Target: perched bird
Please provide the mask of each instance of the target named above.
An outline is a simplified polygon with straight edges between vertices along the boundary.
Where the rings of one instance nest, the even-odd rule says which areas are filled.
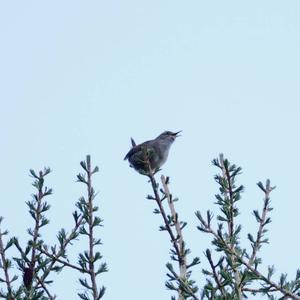
[[[165,131],[156,138],[137,145],[131,137],[132,147],[123,159],[129,161],[131,167],[141,174],[145,175],[149,175],[149,166],[153,173],[157,172],[160,168],[166,161],[168,157],[169,151],[172,144],[179,135],[178,135],[181,131],[177,132]]]

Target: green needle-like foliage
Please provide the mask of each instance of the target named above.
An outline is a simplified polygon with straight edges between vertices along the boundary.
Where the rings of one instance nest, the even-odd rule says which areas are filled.
[[[98,207],[93,203],[96,196],[95,190],[92,186],[92,175],[99,171],[99,167],[92,168],[90,156],[86,156],[86,160],[80,163],[86,174],[79,174],[77,177],[78,181],[86,185],[87,191],[87,198],[81,197],[77,203],[77,207],[79,211],[76,215],[82,215],[82,223],[79,230],[79,235],[86,236],[88,240],[89,249],[79,254],[78,263],[81,269],[81,272],[87,274],[89,280],[86,278],[80,278],[79,281],[84,288],[86,292],[77,294],[82,299],[86,300],[91,299],[97,300],[102,298],[105,292],[105,287],[99,287],[96,278],[100,274],[108,271],[106,263],[100,263],[102,256],[100,252],[96,249],[102,244],[100,239],[95,239],[95,230],[102,226],[103,220],[94,214],[98,211]]]
[[[269,266],[266,272],[262,272],[262,259],[260,255],[261,248],[269,243],[268,236],[268,226],[271,221],[270,214],[272,210],[270,196],[273,189],[269,180],[257,184],[263,195],[263,208],[252,210],[253,220],[257,225],[257,232],[247,233],[248,242],[246,246],[241,244],[242,225],[237,218],[240,213],[239,207],[245,187],[238,183],[242,168],[230,163],[222,154],[212,162],[219,172],[214,178],[218,186],[218,191],[215,197],[216,213],[209,209],[204,215],[197,210],[196,215],[199,222],[198,229],[211,237],[212,247],[203,251],[208,267],[201,270],[206,282],[199,293],[198,284],[193,280],[192,271],[200,262],[199,257],[189,258],[190,252],[183,235],[187,222],[181,220],[180,215],[175,209],[175,202],[179,200],[173,196],[169,188],[169,177],[161,176],[161,183],[156,182],[156,175],[159,170],[152,170],[150,166],[151,150],[146,150],[140,162],[142,167],[140,172],[149,178],[153,193],[146,198],[155,202],[154,214],[161,217],[162,223],[158,230],[165,232],[170,242],[170,262],[166,263],[167,273],[166,287],[173,292],[172,300],[198,300],[202,299],[217,300],[232,300],[253,299],[257,294],[268,299],[293,299],[300,300],[300,270],[296,270],[294,278],[290,280],[287,274],[276,275],[274,266]],[[25,202],[32,221],[31,226],[27,229],[28,239],[26,243],[14,237],[10,237],[8,231],[2,228],[3,218],[0,216],[0,298],[11,300],[51,300],[58,299],[52,290],[51,284],[64,268],[68,268],[80,273],[79,283],[83,291],[77,294],[79,299],[88,300],[99,300],[104,296],[106,288],[100,284],[101,275],[108,270],[100,251],[102,244],[99,232],[103,225],[103,219],[98,215],[99,207],[94,203],[97,195],[92,183],[93,177],[100,169],[92,166],[91,157],[87,156],[80,164],[82,172],[77,175],[77,181],[83,184],[86,190],[86,194],[78,199],[75,210],[70,217],[74,220],[71,229],[61,228],[56,235],[57,243],[51,246],[44,241],[43,233],[49,222],[47,214],[51,207],[48,201],[53,189],[46,187],[46,180],[51,171],[48,167],[38,172],[30,170],[34,192],[30,201]],[[78,241],[86,242],[84,248],[79,251],[77,259],[74,263],[68,254]],[[11,257],[10,252],[13,248],[18,255]]]
[[[49,224],[49,220],[46,215],[50,207],[45,197],[52,195],[52,189],[45,186],[45,177],[52,171],[48,168],[38,172],[30,169],[30,174],[33,179],[32,184],[36,191],[32,196],[31,200],[26,202],[30,216],[32,217],[33,225],[27,231],[29,238],[25,246],[16,238],[11,238],[5,241],[8,232],[1,229],[2,216],[0,218],[0,270],[4,271],[0,275],[0,298],[12,300],[48,300],[57,299],[51,290],[51,283],[54,281],[48,277],[54,273],[59,274],[64,267],[71,268],[78,272],[86,274],[88,278],[80,279],[80,284],[87,290],[83,293],[78,295],[80,299],[100,299],[104,295],[105,287],[98,287],[97,276],[107,271],[107,265],[101,262],[102,256],[99,251],[95,251],[98,246],[102,244],[100,238],[94,238],[94,232],[96,228],[102,226],[102,219],[96,215],[98,208],[93,201],[96,195],[91,182],[92,175],[99,171],[98,167],[91,168],[91,161],[90,156],[87,156],[86,161],[81,162],[81,166],[86,173],[77,175],[78,181],[84,182],[87,187],[87,196],[79,199],[76,205],[78,209],[73,214],[74,224],[73,228],[69,231],[63,228],[57,233],[57,244],[52,246],[45,243],[42,237],[44,227]],[[79,264],[71,263],[67,255],[67,251],[80,237],[88,236],[87,250],[79,254]],[[13,257],[13,260],[7,257],[7,251],[14,246],[19,251],[19,257]],[[16,274],[12,275],[10,273],[16,265],[19,270]],[[21,278],[17,274],[21,274]]]
[[[189,299],[199,299],[196,295],[198,291],[198,288],[194,280],[190,279],[192,273],[191,268],[200,263],[200,259],[196,256],[191,263],[187,263],[187,256],[191,250],[187,248],[183,236],[183,230],[188,223],[179,220],[178,212],[176,212],[174,202],[178,201],[178,199],[173,197],[169,189],[169,177],[161,176],[162,188],[159,188],[159,185],[156,181],[155,176],[156,170],[152,170],[148,159],[145,163],[147,163],[148,171],[147,173],[151,183],[153,191],[153,195],[148,195],[147,199],[156,201],[158,208],[154,209],[153,214],[160,214],[163,220],[163,224],[159,226],[159,231],[166,231],[170,238],[172,246],[170,250],[170,257],[173,263],[167,263],[166,266],[168,270],[167,276],[168,280],[165,284],[168,289],[176,292],[178,296],[178,300]],[[177,271],[173,264],[177,265]],[[173,295],[171,299],[175,299]]]
[[[250,251],[240,245],[241,224],[236,221],[239,214],[238,203],[241,199],[241,195],[244,190],[243,186],[237,184],[237,177],[241,172],[241,168],[231,163],[221,154],[219,158],[213,160],[213,165],[220,169],[220,173],[214,177],[219,186],[219,192],[216,196],[216,204],[220,210],[217,216],[217,225],[214,227],[212,223],[213,215],[211,211],[207,211],[205,218],[199,211],[195,212],[200,224],[197,228],[201,231],[212,236],[212,243],[215,249],[208,249],[204,252],[211,269],[204,269],[203,273],[206,278],[206,282],[202,292],[202,299],[235,299],[240,300],[253,297],[258,294],[265,295],[269,299],[277,299],[276,296],[281,295],[280,299],[300,299],[300,272],[298,271],[295,279],[291,281],[287,281],[287,274],[282,274],[279,279],[279,283],[271,280],[274,273],[274,267],[269,267],[267,275],[259,272],[259,266],[263,263],[258,253],[262,246],[268,242],[266,235],[268,231],[267,225],[272,221],[269,214],[272,210],[270,206],[270,194],[275,187],[272,187],[268,179],[265,185],[260,182],[257,184],[264,194],[264,198],[262,211],[254,210],[253,213],[255,219],[258,224],[258,229],[255,235],[250,233],[247,236],[250,243]]]

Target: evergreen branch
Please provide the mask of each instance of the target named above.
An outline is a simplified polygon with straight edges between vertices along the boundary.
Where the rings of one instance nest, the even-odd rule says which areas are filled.
[[[89,240],[89,271],[90,277],[92,284],[92,291],[94,300],[98,300],[98,291],[96,281],[96,276],[94,268],[94,248],[93,241],[94,243],[93,220],[93,200],[94,194],[92,190],[91,175],[92,177],[91,163],[90,156],[87,156],[86,162],[87,170],[86,168],[87,175],[87,179],[88,201],[88,220],[89,236],[88,234]]]
[[[299,296],[288,290],[282,287],[282,285],[277,284],[269,278],[267,277],[269,276],[265,276],[256,269],[246,261],[233,251],[232,250],[232,254],[235,255],[238,260],[249,270],[255,274],[258,278],[266,283],[272,288],[274,289],[268,291],[270,291],[276,292],[274,291],[280,291],[285,297],[289,297],[292,299],[296,300],[300,300],[300,296]]]
[[[177,240],[172,230],[166,213],[162,204],[162,200],[159,195],[158,190],[158,184],[155,179],[154,174],[150,167],[150,163],[149,165],[149,176],[154,194],[154,198],[158,206],[159,211],[163,218],[165,228],[167,231],[169,235],[174,248],[176,254],[179,260],[180,264],[182,264],[181,260],[182,260],[179,247],[178,248]]]
[[[45,283],[43,279],[36,275],[37,280],[38,282],[41,286],[48,296],[50,300],[55,300],[56,298],[56,296],[52,296]]]
[[[243,287],[242,290],[246,292],[257,293],[265,293],[266,291],[266,289],[264,288],[255,288],[257,289],[253,288]],[[270,288],[269,290],[268,288],[268,292],[277,292],[278,290],[274,288]]]
[[[82,273],[89,273],[84,270],[85,269],[80,268],[75,265],[70,263],[67,261],[60,258],[61,255],[57,254],[58,255],[54,255],[50,253],[44,248],[45,249],[40,248],[39,251],[51,259],[51,263],[48,268],[49,270],[50,271],[53,267],[55,263],[60,263],[64,266],[66,266],[76,270]],[[47,275],[42,275],[44,276],[40,279],[44,282],[44,281],[48,274],[49,272],[43,274],[47,274]]]
[[[172,276],[172,280],[175,279],[177,280],[179,284],[179,288],[175,288],[173,285],[171,289],[176,290],[179,294],[179,299],[186,299],[186,295],[194,299],[195,300],[199,300],[199,299],[195,294],[195,290],[192,289],[189,284],[187,284],[186,280],[177,274],[174,270],[172,266],[172,264],[168,263],[167,266],[168,270],[171,272]]]
[[[259,226],[257,234],[256,240],[252,242],[252,253],[249,260],[248,264],[252,265],[256,257],[256,255],[260,248],[262,243],[262,238],[264,234],[264,227],[269,223],[267,222],[266,221],[267,213],[273,209],[269,206],[270,202],[270,193],[276,188],[270,186],[270,182],[271,181],[267,180],[265,188],[261,182],[260,181],[257,185],[261,188],[265,195],[264,200],[264,204],[261,216],[260,218],[257,218],[259,222]],[[258,213],[254,212],[255,216]]]
[[[186,255],[185,250],[185,246],[184,242],[181,228],[180,224],[178,220],[178,216],[175,210],[174,203],[172,199],[171,200],[171,196],[167,183],[166,179],[162,174],[161,179],[164,191],[164,195],[166,196],[168,201],[167,202],[169,206],[172,218],[175,225],[177,236],[176,244],[177,244],[179,249],[177,250],[179,251],[178,256],[179,260],[180,276],[182,278],[186,278],[187,268]]]
[[[9,266],[9,262],[6,257],[5,252],[5,250],[3,242],[3,236],[7,234],[7,231],[3,232],[1,231],[1,227],[0,229],[0,251],[1,265],[4,272],[5,279],[5,283],[7,287],[7,295],[6,295],[9,300],[14,298],[13,297],[12,290],[11,281],[8,270]],[[0,219],[0,224],[2,221],[2,216]]]
[[[165,178],[162,174],[161,180],[163,187],[163,193],[167,200],[168,205],[171,213],[172,222],[175,226],[177,237],[176,244],[178,245],[179,251],[178,259],[180,275],[175,277],[179,283],[179,299],[185,299],[184,292],[194,299],[199,299],[195,295],[195,291],[193,291],[196,287],[191,288],[187,281],[188,277],[187,272],[187,267],[188,269],[186,257],[188,249],[185,248],[185,244],[183,239],[182,228],[183,228],[179,220],[178,215],[175,209],[174,201],[168,187],[169,177]],[[196,262],[196,264],[200,262]]]
[[[78,220],[76,220],[74,228],[72,230],[68,236],[64,239],[62,243],[60,243],[60,248],[58,252],[53,254],[51,254],[48,252],[46,247],[42,248],[40,246],[39,251],[51,259],[51,263],[49,265],[45,270],[43,276],[41,277],[41,281],[44,282],[47,277],[57,261],[65,266],[67,266],[82,272],[82,269],[77,267],[77,266],[71,264],[66,261],[61,260],[60,257],[64,255],[66,248],[74,239],[77,235],[77,233],[83,221],[83,216],[80,216]],[[54,248],[52,249],[55,249],[55,245]]]
[[[225,198],[228,194],[229,198],[229,219],[227,219],[228,226],[229,244],[231,249],[234,249],[235,245],[234,230],[234,216],[235,218],[234,209],[234,191],[233,191],[235,175],[239,173],[237,172],[231,175],[229,169],[229,163],[226,159],[224,162],[223,154],[220,154],[219,158],[224,180],[227,184],[222,186],[224,189]],[[241,289],[241,278],[239,270],[235,266],[235,260],[232,255],[232,265],[234,273],[235,279],[235,289],[239,300],[243,300],[243,295]],[[234,171],[234,168],[231,169]]]
[[[277,284],[270,279],[269,276],[265,276],[256,269],[246,261],[238,254],[237,255],[236,250],[231,248],[222,237],[220,237],[218,233],[212,229],[210,225],[201,217],[200,216],[198,211],[196,214],[200,221],[202,225],[206,227],[207,232],[211,234],[216,238],[214,239],[218,239],[224,248],[225,252],[227,252],[234,256],[238,262],[242,264],[255,275],[258,279],[263,281],[267,284],[272,288],[275,289],[271,291],[279,291],[285,296],[295,300],[300,300],[300,296],[297,295],[286,289],[282,287],[282,285]]]
[[[35,224],[33,232],[32,246],[32,250],[30,264],[29,268],[33,271],[33,275],[35,273],[36,255],[37,244],[39,236],[39,232],[40,228],[44,225],[43,223],[48,221],[43,217],[42,212],[48,209],[46,205],[45,207],[42,203],[43,198],[48,195],[52,194],[52,189],[48,190],[47,187],[43,190],[44,184],[44,177],[52,171],[48,168],[45,168],[44,171],[40,171],[38,177],[31,169],[31,173],[36,180],[33,184],[37,189],[38,190],[37,194],[34,195],[34,199],[36,200],[36,207],[32,208],[34,207],[28,203],[28,205],[31,210],[31,214],[35,220]]]
[[[164,197],[161,198],[158,191],[159,186],[155,179],[155,173],[151,167],[149,155],[147,151],[144,155],[145,159],[144,163],[148,166],[148,171],[144,173],[149,177],[153,190],[154,196],[148,195],[148,199],[156,201],[158,208],[154,210],[154,213],[160,213],[163,219],[164,225],[159,227],[162,230],[166,230],[170,237],[174,250],[171,250],[171,260],[178,261],[180,274],[178,277],[171,264],[167,264],[167,267],[171,273],[166,275],[171,279],[168,281],[176,280],[178,284],[178,289],[171,282],[167,282],[166,285],[169,289],[178,291],[179,300],[187,299],[187,297],[191,297],[194,299],[199,299],[194,295],[198,289],[194,284],[194,281],[188,280],[191,273],[187,274],[187,268],[199,263],[199,259],[195,258],[191,264],[187,267],[186,256],[190,249],[185,249],[185,245],[182,234],[182,230],[186,223],[184,222],[180,222],[174,206],[174,201],[168,187],[169,178],[161,177],[163,189],[160,190]],[[162,203],[166,198],[170,211],[170,215],[167,214]],[[175,228],[173,232],[173,228]]]
[[[224,195],[229,194],[229,211],[230,215],[228,221],[228,233],[230,242],[232,249],[234,246],[233,240],[234,222],[234,217],[233,212],[234,206],[233,195],[232,184],[231,180],[232,178],[229,173],[228,167],[228,163],[227,161],[225,166],[224,161],[223,154],[220,154],[219,158],[224,180],[226,180],[227,185],[224,189]]]
[[[88,250],[79,254],[79,260],[78,262],[81,268],[81,272],[88,274],[90,279],[91,283],[88,283],[87,279],[79,279],[80,284],[86,289],[86,293],[78,293],[78,296],[82,299],[89,300],[88,291],[91,293],[94,300],[98,300],[102,298],[105,292],[106,288],[102,287],[98,289],[96,280],[96,276],[107,271],[106,263],[102,263],[96,271],[96,261],[102,258],[101,254],[99,252],[95,252],[95,246],[100,245],[102,241],[94,238],[94,228],[101,225],[102,220],[96,216],[94,218],[94,212],[98,211],[98,207],[94,205],[93,201],[96,196],[96,194],[92,185],[92,175],[100,170],[97,166],[92,170],[91,163],[91,159],[88,154],[85,159],[87,160],[80,163],[87,176],[80,174],[77,177],[79,182],[81,182],[85,184],[87,188],[87,200],[82,196],[76,204],[82,214],[84,222],[80,228],[79,234],[87,236],[89,245]],[[74,215],[75,219],[79,217]],[[84,227],[86,223],[87,228]]]
[[[28,232],[31,238],[27,243],[25,250],[23,250],[18,241],[17,238],[13,238],[13,242],[17,249],[21,253],[21,258],[14,258],[20,269],[23,270],[23,281],[25,289],[24,292],[26,296],[26,299],[40,299],[43,295],[44,291],[48,295],[49,299],[56,299],[51,294],[46,286],[47,283],[37,274],[40,270],[44,271],[46,267],[51,261],[48,259],[44,260],[40,252],[38,253],[39,248],[42,246],[43,242],[40,238],[41,234],[40,233],[41,228],[49,223],[49,221],[44,215],[45,212],[51,208],[44,199],[47,196],[52,194],[52,190],[44,186],[45,178],[51,171],[49,168],[45,168],[37,174],[34,170],[30,170],[30,174],[34,179],[33,185],[37,191],[36,193],[32,195],[32,201],[27,201],[26,203],[29,209],[29,212],[34,221],[33,229],[29,228]],[[29,254],[31,250],[31,256]],[[42,290],[38,289],[42,288]]]
[[[206,256],[207,258],[213,273],[213,277],[216,283],[218,288],[223,296],[225,297],[226,295],[224,288],[221,283],[221,279],[220,279],[218,274],[216,270],[216,266],[214,264],[212,259],[210,250],[208,248],[206,251]]]

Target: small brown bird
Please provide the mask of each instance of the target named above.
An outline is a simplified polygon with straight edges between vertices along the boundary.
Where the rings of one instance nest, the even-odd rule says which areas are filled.
[[[133,139],[131,139],[132,147],[123,159],[129,161],[131,167],[141,174],[145,175],[149,175],[149,166],[147,160],[148,160],[151,168],[154,173],[158,171],[160,168],[166,161],[168,157],[169,151],[172,144],[179,135],[178,134],[182,131],[175,132],[165,131],[156,138],[137,145],[136,144]]]

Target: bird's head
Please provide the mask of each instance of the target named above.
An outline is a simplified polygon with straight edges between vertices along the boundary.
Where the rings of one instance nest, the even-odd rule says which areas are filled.
[[[182,131],[174,132],[168,131],[164,131],[164,132],[160,134],[157,138],[157,139],[166,140],[164,141],[174,142],[176,138],[176,137],[181,136],[178,134]]]

